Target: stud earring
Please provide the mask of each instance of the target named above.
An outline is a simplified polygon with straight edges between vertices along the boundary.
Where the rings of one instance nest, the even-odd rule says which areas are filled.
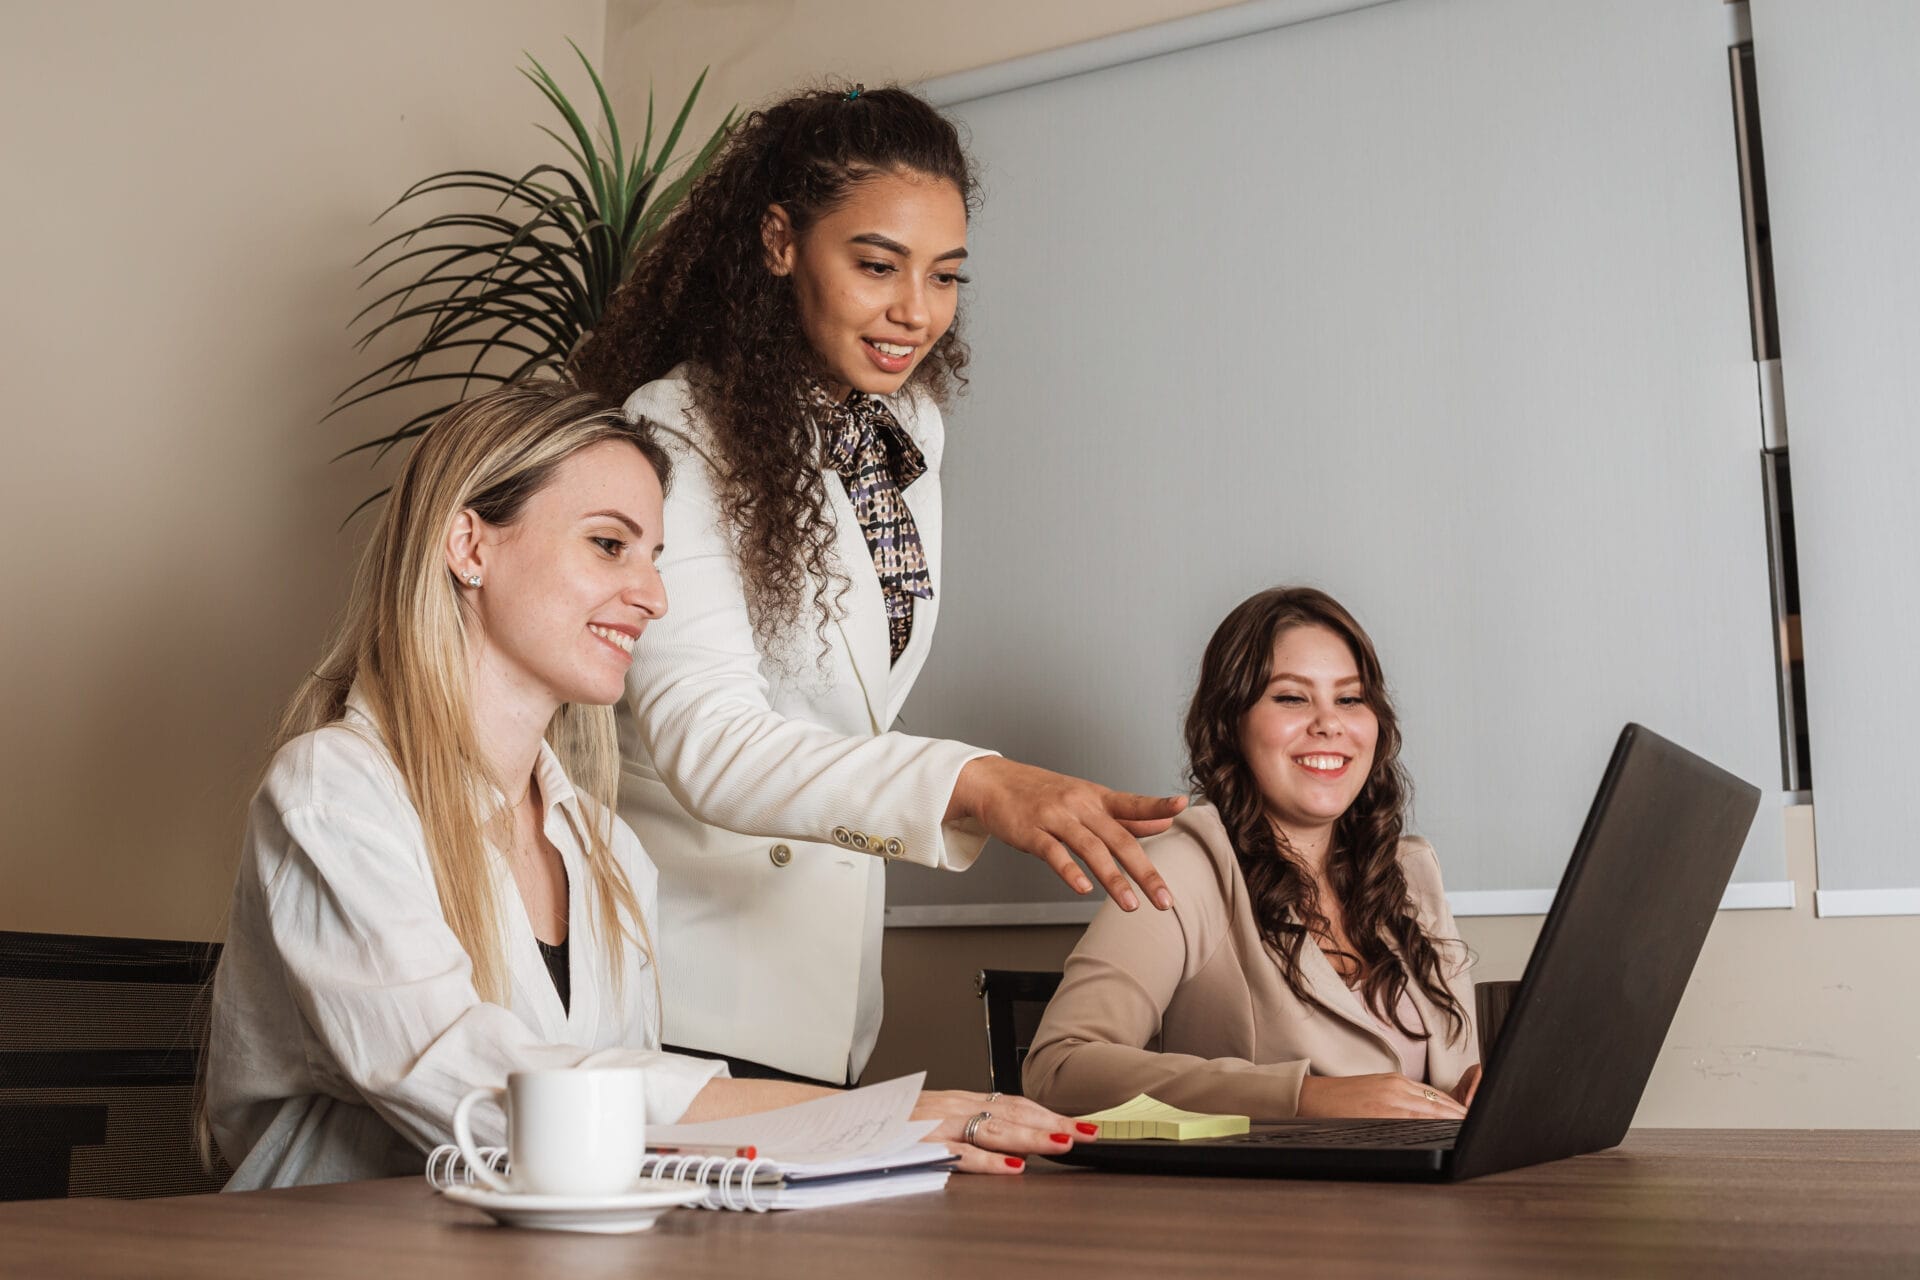
[[[481,587],[482,579],[478,573],[473,573],[465,576],[464,580],[467,585],[476,588]]]

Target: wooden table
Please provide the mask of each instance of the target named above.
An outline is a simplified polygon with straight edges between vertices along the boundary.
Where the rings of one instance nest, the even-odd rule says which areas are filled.
[[[1920,1276],[1920,1132],[1642,1130],[1616,1150],[1454,1185],[1136,1177],[1034,1164],[1025,1178],[955,1177],[945,1193],[840,1209],[765,1215],[673,1211],[649,1234],[593,1237],[500,1229],[410,1179],[256,1193],[143,1201],[61,1200],[0,1205],[0,1276],[284,1277],[325,1275],[592,1278],[827,1277],[875,1280],[922,1276],[1013,1277],[1337,1276]]]

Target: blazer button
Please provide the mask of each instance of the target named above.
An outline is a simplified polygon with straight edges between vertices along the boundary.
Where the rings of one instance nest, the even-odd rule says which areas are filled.
[[[784,844],[779,844],[772,847],[770,854],[770,860],[775,867],[786,867],[792,860],[792,852],[789,846]]]
[[[850,846],[852,841],[852,833],[845,826],[836,826],[832,832],[832,838],[835,843],[844,846]]]
[[[900,858],[905,852],[905,847],[902,840],[891,837],[886,839],[883,846],[885,854],[890,858]]]
[[[857,850],[864,851],[869,848],[869,837],[863,832],[854,832],[851,836],[851,847]]]

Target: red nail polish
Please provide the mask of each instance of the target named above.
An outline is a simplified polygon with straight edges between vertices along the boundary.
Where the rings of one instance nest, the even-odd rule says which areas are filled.
[[[1081,1133],[1089,1136],[1096,1135],[1098,1131],[1098,1125],[1093,1123],[1083,1122],[1077,1122],[1075,1127]]]
[[[1023,1169],[1024,1165],[1024,1159],[1017,1157],[1006,1157],[1005,1162],[1008,1167],[1017,1170]]]
[[[1071,1142],[1071,1136],[1064,1133],[1054,1133],[1049,1136],[1053,1142],[1063,1144]]]

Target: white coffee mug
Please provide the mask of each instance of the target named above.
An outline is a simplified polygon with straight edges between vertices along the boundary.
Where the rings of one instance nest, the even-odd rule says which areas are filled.
[[[637,1068],[567,1068],[516,1072],[509,1075],[507,1087],[474,1089],[460,1100],[453,1117],[454,1138],[475,1180],[496,1191],[538,1195],[601,1196],[626,1192],[637,1182],[645,1152],[644,1072]],[[507,1112],[510,1173],[505,1178],[488,1166],[477,1152],[471,1130],[471,1107],[488,1099],[498,1100]]]

